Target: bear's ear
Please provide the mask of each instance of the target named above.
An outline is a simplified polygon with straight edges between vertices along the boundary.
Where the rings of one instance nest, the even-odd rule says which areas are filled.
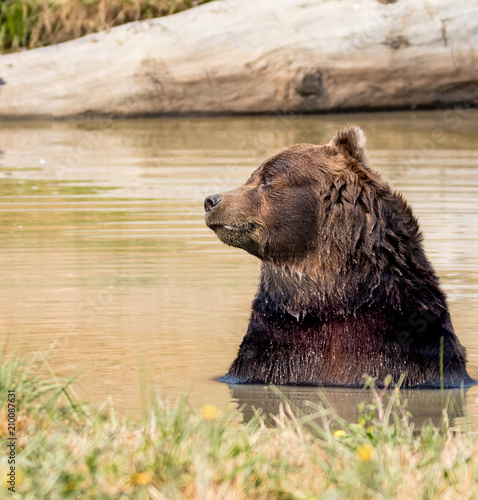
[[[366,137],[361,128],[357,126],[345,126],[338,131],[332,139],[329,144],[338,148],[344,152],[348,153],[350,156],[360,162],[365,163],[366,159],[365,153]]]

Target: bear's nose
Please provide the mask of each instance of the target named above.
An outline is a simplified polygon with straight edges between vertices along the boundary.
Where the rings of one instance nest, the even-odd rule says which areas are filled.
[[[206,213],[210,212],[216,205],[218,205],[221,200],[220,195],[216,194],[208,196],[207,196],[204,201],[204,206]]]

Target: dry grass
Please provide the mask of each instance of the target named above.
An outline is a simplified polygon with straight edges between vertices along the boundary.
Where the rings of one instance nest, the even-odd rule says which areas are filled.
[[[49,0],[5,0],[0,3],[0,50],[9,51],[44,46],[63,42],[129,22],[173,14],[207,2],[212,0]]]
[[[318,406],[314,415],[296,415],[285,403],[281,414],[275,418],[275,428],[267,428],[260,414],[244,425],[236,424],[239,412],[208,407],[199,412],[190,408],[184,399],[171,406],[156,400],[147,416],[141,420],[118,419],[113,408],[107,405],[102,410],[93,410],[72,396],[67,387],[54,378],[49,382],[38,378],[33,374],[46,361],[40,360],[27,363],[16,357],[9,361],[0,359],[0,396],[4,407],[8,389],[15,388],[17,397],[17,492],[22,498],[175,499],[221,500],[226,499],[349,499],[392,498],[400,500],[429,499],[478,499],[478,437],[444,425],[441,429],[426,424],[419,432],[414,429],[395,389],[390,400],[371,386],[376,403],[366,406],[358,424],[346,422],[327,408]],[[5,441],[7,429],[0,424],[0,437]],[[0,410],[0,419],[6,419],[5,411]],[[1,458],[0,469],[6,467]]]

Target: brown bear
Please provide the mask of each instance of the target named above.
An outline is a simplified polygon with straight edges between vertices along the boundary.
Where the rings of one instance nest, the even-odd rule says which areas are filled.
[[[205,198],[206,223],[224,243],[243,249],[262,260],[260,280],[247,332],[227,375],[219,379],[229,383],[262,383],[359,387],[364,385],[364,375],[375,377],[379,386],[389,374],[395,385],[403,375],[402,387],[439,388],[474,384],[465,367],[465,350],[455,335],[445,297],[433,268],[424,253],[419,225],[408,204],[368,164],[365,153],[365,135],[358,126],[343,127],[326,145],[297,144],[282,151],[263,162],[242,187]]]

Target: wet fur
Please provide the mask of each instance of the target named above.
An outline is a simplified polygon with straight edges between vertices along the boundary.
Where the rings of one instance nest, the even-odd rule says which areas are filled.
[[[368,167],[365,151],[365,136],[358,127],[345,127],[326,145],[299,144],[286,149],[264,162],[240,188],[216,196],[215,205],[206,199],[206,222],[226,244],[242,248],[262,260],[261,276],[248,328],[237,357],[223,380],[233,383],[301,384],[358,387],[363,385],[365,374],[376,377],[379,384],[390,374],[395,384],[404,375],[403,387],[440,387],[440,339],[443,338],[444,387],[453,387],[474,383],[465,370],[465,350],[454,333],[444,293],[440,289],[437,277],[424,252],[418,223],[407,203],[375,172]]]

